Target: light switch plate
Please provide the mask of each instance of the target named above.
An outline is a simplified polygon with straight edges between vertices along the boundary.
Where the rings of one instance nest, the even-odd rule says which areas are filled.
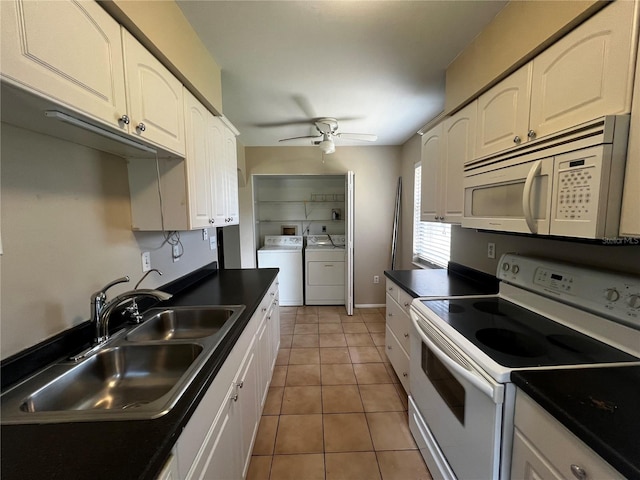
[[[151,268],[151,263],[150,252],[143,252],[142,255],[142,271],[143,273],[147,272],[152,269]]]
[[[211,235],[209,238],[209,242],[210,250],[215,250],[216,248],[216,239],[215,235]]]
[[[173,263],[179,261],[180,257],[180,249],[179,245],[173,245],[172,250]]]
[[[202,237],[205,241],[209,238],[209,234],[207,229],[203,229],[202,232]]]

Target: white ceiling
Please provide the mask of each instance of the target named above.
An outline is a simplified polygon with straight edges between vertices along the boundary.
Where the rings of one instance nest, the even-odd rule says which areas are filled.
[[[320,117],[337,117],[340,132],[378,134],[376,145],[400,145],[443,110],[445,69],[507,2],[494,0],[456,1],[209,1],[177,0],[179,6],[222,70],[223,112],[241,132],[240,141],[246,146],[284,145],[279,139],[317,133],[309,119]],[[362,145],[366,142],[339,139],[336,145]],[[309,145],[311,140],[295,140],[285,145]]]

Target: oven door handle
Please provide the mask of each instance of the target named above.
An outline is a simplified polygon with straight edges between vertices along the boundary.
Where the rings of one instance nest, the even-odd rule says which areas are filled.
[[[468,366],[462,364],[459,359],[455,359],[451,354],[447,353],[447,348],[438,346],[440,341],[430,338],[413,316],[412,321],[416,330],[421,338],[439,360],[454,372],[469,382],[475,387],[490,398],[497,404],[502,403],[504,398],[504,386],[501,384],[493,384],[486,378],[473,369],[470,365]]]
[[[523,214],[526,222],[531,233],[537,233],[537,225],[533,216],[531,198],[531,194],[534,178],[541,172],[542,160],[537,160],[531,168],[527,176],[524,187],[522,200]]]

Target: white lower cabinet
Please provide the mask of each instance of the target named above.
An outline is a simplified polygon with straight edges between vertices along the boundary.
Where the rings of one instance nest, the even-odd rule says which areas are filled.
[[[169,458],[166,462],[165,465],[160,473],[157,478],[159,480],[175,480],[179,479],[177,457],[173,451]]]
[[[245,478],[249,466],[251,453],[263,407],[263,397],[269,386],[274,362],[262,360],[266,356],[269,360],[276,357],[278,344],[271,341],[273,333],[279,335],[279,322],[276,302],[278,295],[278,282],[274,281],[208,390],[181,434],[174,449],[177,460],[177,476],[166,478],[221,480],[236,480]],[[278,325],[278,332],[274,331],[274,325]]]
[[[386,312],[387,317],[386,320],[385,347],[387,356],[391,364],[406,392],[410,394],[409,369],[409,359],[410,351],[409,332],[410,322],[409,307],[413,298],[393,282],[387,279]]]
[[[511,480],[541,480],[582,478],[587,479],[620,479],[625,478],[615,470],[611,466],[522,391],[518,389],[516,397],[515,426],[511,468]]]

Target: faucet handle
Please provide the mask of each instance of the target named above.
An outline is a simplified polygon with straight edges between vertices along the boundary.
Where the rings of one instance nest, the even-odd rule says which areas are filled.
[[[130,281],[130,277],[128,276],[124,276],[114,280],[106,285],[100,290],[96,292],[92,295],[92,299],[93,299],[106,296],[106,291],[112,287],[116,285],[121,283],[125,283]]]

